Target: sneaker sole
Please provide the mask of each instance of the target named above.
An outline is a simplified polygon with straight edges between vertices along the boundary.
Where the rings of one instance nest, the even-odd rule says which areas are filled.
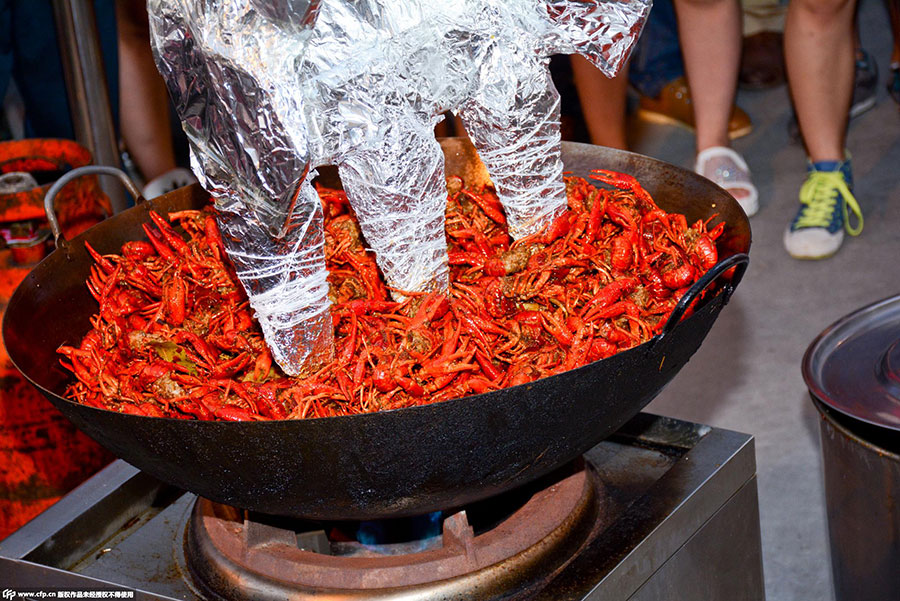
[[[788,251],[789,256],[797,260],[811,261],[822,260],[827,259],[837,254],[838,250],[828,254],[813,256],[801,256],[792,254]]]
[[[849,112],[849,118],[852,119],[856,117],[869,110],[875,106],[877,100],[875,94],[873,96],[862,102],[856,105],[852,106]]]
[[[645,121],[657,124],[676,126],[691,132],[695,131],[694,127],[682,121],[667,115],[647,109],[639,108],[636,112],[637,117]],[[728,131],[729,139],[733,140],[750,134],[753,130],[752,124],[742,128]]]
[[[806,260],[811,261],[827,259],[837,254],[840,250],[843,244],[843,237],[837,247],[832,251],[819,254],[814,254],[810,253],[806,254],[796,254],[787,248],[787,236],[790,230],[788,228],[783,235],[783,246],[788,255],[793,258],[799,260]]]
[[[829,253],[813,255],[809,254],[805,255],[793,254],[789,250],[785,248],[785,250],[790,257],[797,260],[811,261],[822,260],[827,259],[835,255],[840,251],[840,247]]]

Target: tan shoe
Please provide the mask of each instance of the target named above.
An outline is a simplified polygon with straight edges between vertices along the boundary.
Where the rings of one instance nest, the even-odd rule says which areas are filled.
[[[650,122],[676,125],[694,130],[695,126],[693,110],[690,93],[686,79],[682,77],[666,85],[657,98],[641,97],[637,116]],[[749,115],[735,104],[730,118],[728,134],[730,139],[735,139],[749,134],[753,127]]]

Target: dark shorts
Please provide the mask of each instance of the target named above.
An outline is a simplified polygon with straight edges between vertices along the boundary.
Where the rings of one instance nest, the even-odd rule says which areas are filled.
[[[641,36],[632,54],[629,72],[629,83],[644,96],[657,97],[665,85],[684,75],[684,71],[673,1],[669,0],[655,0]]]
[[[10,81],[14,80],[24,101],[26,113],[25,137],[55,137],[73,139],[74,135],[61,63],[51,0],[0,0],[0,100],[5,96]],[[118,125],[118,65],[115,11],[114,0],[94,0],[101,50],[103,56],[114,122]]]

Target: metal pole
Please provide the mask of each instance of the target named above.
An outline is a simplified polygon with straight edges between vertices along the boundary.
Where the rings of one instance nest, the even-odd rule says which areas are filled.
[[[99,43],[95,14],[92,0],[54,0],[53,5],[60,50],[60,55],[66,82],[76,141],[90,150],[96,164],[114,167],[120,167],[118,148]],[[121,186],[114,182],[100,180],[101,187],[110,199],[113,211],[117,213],[126,208],[125,194]]]

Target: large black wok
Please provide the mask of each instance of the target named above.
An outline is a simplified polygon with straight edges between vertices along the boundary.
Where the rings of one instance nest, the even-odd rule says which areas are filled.
[[[577,457],[621,426],[654,398],[696,351],[744,272],[751,237],[747,218],[730,195],[698,175],[640,155],[582,144],[563,144],[563,157],[567,170],[584,176],[592,168],[606,168],[636,175],[665,210],[686,213],[689,222],[716,214],[728,224],[718,249],[725,260],[715,271],[715,281],[692,315],[679,323],[675,315],[661,335],[638,347],[572,371],[516,387],[426,406],[356,416],[254,423],[211,422],[142,417],[95,409],[68,401],[63,394],[71,376],[59,366],[56,350],[59,345],[76,343],[89,328],[89,316],[97,308],[85,285],[91,261],[82,244],[86,240],[103,253],[117,252],[124,241],[145,238],[141,228],[149,209],[165,212],[205,205],[209,196],[198,186],[182,189],[113,216],[52,253],[18,286],[7,308],[2,334],[10,357],[25,376],[77,426],[120,457],[160,479],[219,502],[266,513],[318,519],[369,519],[401,516],[454,507],[493,495],[534,479]],[[471,179],[485,176],[469,146],[457,140],[444,141],[448,171]]]

